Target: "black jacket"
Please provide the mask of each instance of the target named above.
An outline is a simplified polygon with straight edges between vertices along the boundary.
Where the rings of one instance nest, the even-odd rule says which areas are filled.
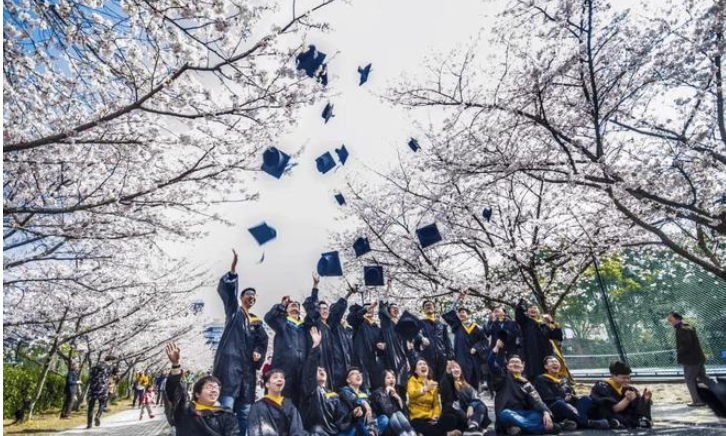
[[[237,274],[228,273],[220,279],[217,291],[223,302],[226,316],[225,327],[214,360],[213,375],[221,381],[221,395],[230,396],[241,399],[243,403],[250,404],[254,401],[255,389],[255,371],[261,367],[267,351],[268,337],[261,320],[253,314],[246,314],[240,307],[237,294],[238,280]],[[257,362],[253,361],[252,355],[256,350],[262,357]]]
[[[386,391],[385,387],[381,387],[371,393],[369,400],[372,409],[376,416],[383,415],[390,417],[397,412],[403,412],[402,405]]]
[[[557,326],[551,326],[544,322],[538,322],[528,316],[526,302],[521,300],[516,309],[515,318],[520,327],[522,335],[521,356],[525,362],[525,370],[528,378],[533,379],[544,372],[544,358],[554,354],[553,348],[550,340],[563,341],[563,331]]]
[[[281,304],[275,304],[263,319],[274,332],[272,368],[284,370],[286,383],[282,395],[292,400],[294,404],[299,404],[301,394],[302,370],[307,355],[308,341],[308,334],[302,320],[298,321],[288,318],[286,308]]]
[[[166,386],[166,400],[169,405],[170,422],[176,427],[176,436],[239,436],[237,417],[230,410],[220,407],[216,407],[212,410],[199,411],[190,400],[186,390],[181,384],[181,374],[168,375]]]
[[[301,411],[305,428],[310,429],[317,426],[317,430],[329,435],[337,435],[340,431],[340,425],[345,419],[345,411],[342,406],[340,398],[338,394],[320,387],[317,382],[317,369],[320,365],[321,350],[321,346],[311,348],[308,355],[303,372]]]
[[[361,371],[364,379],[364,386],[368,389],[375,389],[383,385],[384,355],[384,351],[377,348],[377,344],[384,342],[382,331],[380,327],[365,316],[367,312],[366,308],[358,305],[353,305],[350,309],[347,319],[353,330],[353,339],[354,361]]]
[[[549,406],[559,400],[565,400],[568,393],[572,396],[569,402],[570,403],[576,406],[577,400],[574,389],[566,378],[562,378],[557,382],[556,382],[545,374],[538,375],[532,383],[543,401]]]
[[[463,325],[457,315],[456,308],[442,315],[442,317],[450,327],[454,335],[454,353],[456,361],[458,362],[462,369],[465,381],[477,389],[483,377],[481,367],[484,361],[478,352],[473,354],[470,351],[472,348],[476,350],[482,350],[486,348],[487,341],[485,332],[478,324],[472,324],[468,328]]]
[[[421,338],[425,337],[429,340],[430,344],[428,347],[424,347],[421,339],[418,339],[415,343],[420,357],[426,360],[432,372],[432,376],[436,379],[440,379],[445,372],[447,360],[454,360],[455,357],[452,348],[447,325],[440,321],[438,317],[434,320],[423,318],[421,321],[422,328],[421,333]]]
[[[407,341],[398,334],[396,330],[396,325],[388,312],[389,306],[389,302],[381,302],[379,305],[379,318],[383,339],[386,345],[384,352],[384,368],[393,371],[396,376],[396,386],[406,386],[410,375],[409,351],[407,345]]]
[[[336,351],[335,336],[335,331],[340,328],[347,306],[347,301],[341,298],[329,307],[329,315],[327,321],[323,321],[320,315],[318,289],[314,288],[310,296],[304,301],[303,306],[306,312],[305,323],[306,327],[316,326],[320,332],[322,337],[319,355],[319,365],[325,368],[328,379],[328,389],[335,392],[340,386],[340,380],[335,377],[345,373],[350,363],[350,356],[336,356],[337,352],[349,354],[350,351],[342,349]]]
[[[79,383],[78,376],[77,372],[73,370],[69,370],[66,377],[66,381],[64,390],[66,394],[71,394],[71,395],[75,394],[78,390]]]
[[[677,360],[679,364],[686,365],[695,365],[705,363],[705,357],[703,352],[697,335],[694,327],[684,322],[681,322],[675,326],[676,336]]]
[[[497,417],[503,409],[526,410],[534,410],[542,412],[550,412],[548,408],[541,398],[534,386],[527,380],[521,377],[515,377],[499,364],[497,359],[495,353],[490,353],[488,360],[489,369],[492,376],[492,386],[495,392],[495,412]]]

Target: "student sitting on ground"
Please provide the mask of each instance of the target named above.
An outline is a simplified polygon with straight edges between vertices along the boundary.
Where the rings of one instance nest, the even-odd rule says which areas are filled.
[[[430,369],[425,359],[420,358],[416,362],[413,375],[410,378],[407,385],[407,391],[409,398],[409,407],[410,421],[412,426],[416,432],[425,436],[441,436],[446,433],[439,424],[442,410],[440,401],[438,383],[430,379]]]
[[[449,421],[446,417],[451,414],[450,421],[454,423],[453,429],[465,432],[466,435],[480,435],[491,424],[486,406],[480,399],[477,390],[465,380],[461,366],[456,361],[452,361],[447,364],[447,369],[440,383],[440,388],[442,408],[442,421]]]
[[[180,368],[180,350],[173,342],[166,345],[166,353],[172,365],[171,371],[166,382],[166,400],[168,404],[165,408],[169,409],[169,420],[176,428],[176,436],[239,436],[237,419],[231,410],[219,406],[217,402],[221,391],[221,383],[213,376],[202,377],[193,386],[193,399],[190,401],[187,391],[181,384],[182,372]]]
[[[387,370],[384,373],[384,386],[375,390],[370,397],[370,403],[377,418],[379,432],[381,436],[416,436],[416,434],[404,413],[405,403],[397,391],[396,383],[397,379],[393,371]]]
[[[290,399],[285,398],[282,394],[286,381],[284,372],[279,369],[273,369],[264,375],[266,394],[263,398],[252,405],[248,418],[247,436],[308,436],[308,433],[304,430],[302,420],[298,411]]]
[[[551,412],[544,403],[531,383],[523,376],[524,364],[516,354],[509,357],[506,368],[502,368],[497,359],[497,353],[501,351],[505,344],[498,339],[488,358],[488,363],[492,379],[492,386],[495,392],[496,428],[498,432],[505,432],[510,435],[527,434],[558,434],[561,430],[560,426],[553,422]]]
[[[345,413],[338,394],[327,389],[328,375],[321,362],[322,334],[315,325],[309,329],[312,342],[312,347],[308,354],[303,372],[301,408],[304,426],[313,436],[335,436],[342,432],[341,424],[345,421]]]
[[[594,414],[601,419],[609,419],[613,428],[648,428],[652,426],[651,410],[652,400],[651,402],[652,393],[648,388],[644,389],[642,395],[631,385],[631,368],[623,362],[615,361],[609,367],[611,377],[604,381],[596,382],[591,391],[591,397],[594,404]]]
[[[342,387],[339,393],[345,413],[346,418],[341,425],[341,432],[338,436],[376,436],[378,432],[376,418],[369,402],[367,393],[362,387],[364,380],[363,373],[356,367],[352,367],[347,370],[346,379],[347,386]]]
[[[536,377],[533,383],[541,398],[553,414],[554,420],[562,426],[563,430],[573,430],[577,428],[610,429],[609,423],[606,419],[592,420],[588,419],[588,414],[593,402],[589,396],[578,397],[568,379],[559,376],[561,368],[559,360],[554,356],[547,356],[544,362],[545,373]]]

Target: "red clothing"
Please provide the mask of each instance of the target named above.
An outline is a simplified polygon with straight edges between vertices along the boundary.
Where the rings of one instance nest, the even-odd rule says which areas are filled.
[[[154,402],[154,393],[149,391],[145,391],[141,399],[140,405],[146,405],[153,404]]]

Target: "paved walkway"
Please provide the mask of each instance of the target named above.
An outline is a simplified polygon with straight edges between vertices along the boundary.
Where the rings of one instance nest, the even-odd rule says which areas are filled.
[[[58,435],[68,436],[72,435],[105,436],[163,436],[170,435],[171,431],[163,412],[163,407],[151,407],[155,416],[152,420],[145,411],[143,420],[139,421],[140,409],[136,408],[127,410],[111,415],[106,415],[102,418],[100,427],[96,427],[87,430],[85,425],[59,433]]]
[[[689,408],[682,404],[654,406],[653,413],[656,424],[655,428],[648,430],[636,430],[602,431],[586,430],[565,433],[572,436],[622,436],[627,435],[650,436],[726,436],[726,419],[719,419],[707,408]],[[59,435],[120,436],[170,436],[172,432],[166,421],[161,407],[154,407],[155,419],[150,419],[146,416],[143,421],[139,421],[139,409],[131,409],[104,417],[101,426],[88,430],[84,426],[59,433]],[[493,412],[493,403],[486,397],[487,407]],[[491,426],[486,436],[493,436],[494,432]]]

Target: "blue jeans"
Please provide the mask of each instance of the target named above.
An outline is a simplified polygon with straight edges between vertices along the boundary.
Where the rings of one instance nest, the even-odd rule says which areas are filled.
[[[560,422],[566,419],[574,421],[577,423],[579,428],[587,428],[588,422],[588,413],[592,403],[592,401],[589,396],[585,396],[578,399],[576,406],[568,403],[563,400],[559,400],[551,404],[549,407],[553,414],[553,417],[556,422]]]
[[[357,419],[349,430],[345,432],[340,432],[337,436],[356,436],[356,434],[360,436],[364,436],[368,435],[368,429],[366,423],[364,419]]]
[[[546,433],[543,422],[543,414],[540,412],[532,410],[521,410],[503,409],[497,418],[499,424],[502,428],[517,427],[521,428],[525,434],[541,435]]]
[[[376,417],[378,433],[380,435],[384,435],[387,428],[388,428],[390,420],[388,416],[384,415],[380,415]]]
[[[224,407],[234,411],[237,417],[238,421],[239,432],[239,436],[245,436],[247,429],[247,419],[251,408],[251,404],[242,404],[238,406],[236,410],[234,410],[235,398],[231,396],[223,395],[225,396],[220,396],[219,401],[222,407]]]

